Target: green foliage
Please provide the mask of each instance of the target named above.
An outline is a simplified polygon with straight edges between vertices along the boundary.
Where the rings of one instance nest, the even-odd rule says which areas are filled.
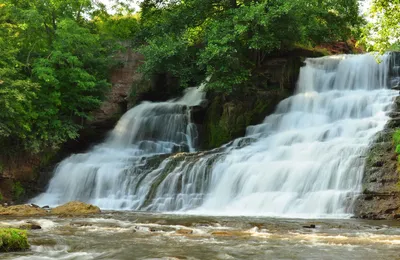
[[[398,161],[400,166],[400,129],[397,129],[394,133],[392,137],[393,141],[393,144],[395,148],[395,151],[398,155]]]
[[[308,46],[313,46],[323,43],[349,39],[355,35],[362,20],[359,18],[357,0],[332,0],[328,1],[306,0],[287,1],[261,0],[228,1],[224,0],[196,0],[163,2],[155,0],[147,0],[142,3],[142,14],[140,22],[140,30],[137,34],[136,41],[140,46],[137,50],[144,54],[146,59],[140,70],[149,78],[161,73],[167,73],[179,79],[182,87],[192,84],[198,84],[200,78],[211,77],[207,88],[228,92],[251,85],[251,80],[258,68],[262,67],[266,57],[277,51],[291,50],[300,44]]]
[[[2,194],[0,190],[0,201],[1,203],[4,199]]]
[[[4,0],[0,7],[0,142],[6,153],[17,152],[23,150],[38,152],[50,147],[55,148],[66,141],[77,137],[79,130],[85,121],[90,118],[90,112],[98,108],[109,86],[107,82],[108,70],[112,64],[110,60],[111,54],[116,45],[110,44],[110,37],[105,41],[100,36],[108,33],[99,30],[93,23],[96,19],[89,19],[94,13],[99,14],[102,9],[89,0],[40,0],[26,1]]]
[[[13,195],[14,199],[18,201],[25,193],[25,189],[23,187],[20,182],[14,182],[12,188]]]
[[[18,251],[23,250],[29,249],[29,245],[27,237],[27,232],[24,230],[17,229],[11,228],[0,228],[0,252]]]
[[[97,29],[101,35],[103,37],[111,40],[115,39],[120,40],[131,40],[135,37],[139,30],[139,24],[138,15],[115,15],[113,16],[102,16],[96,17],[95,22]]]
[[[366,25],[363,29],[363,36],[361,42],[367,46],[369,50],[373,50],[381,52],[381,53],[388,50],[400,50],[400,0],[372,0],[371,8],[368,14],[371,22]]]

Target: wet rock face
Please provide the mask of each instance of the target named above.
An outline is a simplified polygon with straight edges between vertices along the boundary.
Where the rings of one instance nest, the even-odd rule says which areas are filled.
[[[253,79],[254,88],[247,87],[240,90],[235,90],[232,94],[214,93],[208,93],[208,99],[209,105],[203,116],[204,135],[202,141],[202,149],[209,149],[218,147],[236,138],[244,136],[248,126],[261,123],[264,118],[274,112],[275,108],[280,101],[290,96],[294,91],[299,74],[300,69],[303,65],[304,57],[308,57],[321,56],[321,54],[306,52],[294,51],[283,55],[268,58],[258,70]]]
[[[395,52],[390,55],[392,55],[389,74],[391,78],[389,82],[391,88],[393,89],[400,90],[400,52]]]
[[[400,97],[396,98],[394,111],[389,114],[391,118],[387,124],[384,131],[379,133],[374,143],[371,147],[367,155],[364,171],[363,184],[363,189],[362,193],[355,202],[354,213],[356,218],[375,219],[391,219],[400,218],[400,192],[399,173],[397,156],[393,142],[392,137],[396,129],[400,127]],[[391,82],[397,81],[400,70],[400,53],[392,53],[391,68],[389,73]],[[392,89],[395,86],[391,85]]]
[[[211,98],[209,108],[206,110],[204,122],[204,135],[202,143],[202,148],[206,149],[210,149],[218,147],[234,139],[245,135],[246,129],[249,125],[260,124],[266,116],[274,112],[276,105],[282,100],[290,95],[290,91],[285,89],[272,89],[270,90],[259,90],[249,91],[243,95],[239,96],[230,96],[216,95]]]
[[[356,201],[355,206],[355,216],[359,218],[372,219],[393,219],[399,210],[400,205],[399,174],[397,168],[397,156],[395,152],[395,148],[392,142],[392,136],[395,130],[391,128],[387,128],[378,136],[374,144],[371,148],[367,156],[365,165],[363,181],[363,192]]]

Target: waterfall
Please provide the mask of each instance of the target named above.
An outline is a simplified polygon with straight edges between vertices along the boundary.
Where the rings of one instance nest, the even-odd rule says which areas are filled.
[[[379,65],[372,55],[340,55],[306,60],[306,66],[301,69],[296,94],[280,103],[274,114],[266,118],[262,124],[248,128],[247,136],[255,138],[257,141],[241,149],[232,150],[224,159],[217,162],[211,178],[209,191],[203,203],[195,212],[206,214],[223,214],[239,215],[243,214],[296,217],[344,217],[351,214],[353,201],[360,192],[366,150],[376,134],[383,129],[388,120],[386,113],[391,109],[394,97],[398,95],[397,91],[387,89],[390,55],[384,55]]]
[[[95,147],[87,153],[73,155],[61,162],[56,169],[53,177],[46,192],[31,200],[37,204],[56,205],[73,200],[89,201],[103,208],[134,208],[142,204],[141,200],[133,198],[130,194],[136,187],[140,178],[134,175],[147,163],[151,161],[150,157],[156,154],[168,154],[176,152],[192,152],[196,150],[197,137],[198,133],[195,125],[191,120],[190,107],[199,105],[205,99],[204,84],[197,88],[188,88],[182,98],[158,103],[144,102],[125,113],[111,132],[105,142]],[[138,190],[144,190],[141,186]]]
[[[38,205],[55,205],[66,201],[79,199],[107,209],[127,209],[157,211],[176,211],[197,214],[232,215],[254,215],[315,218],[324,217],[346,217],[351,215],[353,201],[360,192],[366,151],[377,133],[383,129],[389,118],[386,113],[390,111],[398,91],[388,89],[390,55],[383,55],[379,64],[372,54],[359,55],[342,55],[307,59],[301,69],[295,94],[279,103],[274,114],[267,117],[261,124],[247,127],[246,136],[211,151],[195,152],[193,141],[194,131],[187,113],[187,105],[200,102],[196,92],[189,90],[181,100],[159,103],[144,103],[127,112],[121,119],[105,143],[84,154],[73,155],[59,164],[46,192],[33,200]],[[170,154],[185,148],[193,153]]]

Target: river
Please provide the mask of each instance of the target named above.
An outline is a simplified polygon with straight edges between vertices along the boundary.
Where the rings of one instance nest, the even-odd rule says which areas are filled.
[[[0,223],[16,224],[27,220],[34,221],[41,225],[42,229],[29,231],[29,241],[32,249],[25,252],[7,253],[0,255],[0,259],[144,259],[273,259],[398,259],[400,246],[400,222],[369,221],[350,219],[341,220],[333,219],[318,220],[251,217],[211,217],[187,215],[162,214],[126,211],[106,211],[98,215],[75,218],[54,217],[7,219],[0,219]],[[316,228],[307,228],[314,224]]]

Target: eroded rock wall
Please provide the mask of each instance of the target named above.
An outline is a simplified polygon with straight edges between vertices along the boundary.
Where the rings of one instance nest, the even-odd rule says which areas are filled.
[[[395,146],[393,142],[393,135],[396,130],[400,128],[400,97],[397,97],[394,103],[393,111],[389,115],[391,118],[382,132],[378,134],[375,140],[366,156],[366,161],[364,169],[363,186],[362,193],[356,201],[354,211],[355,217],[369,219],[396,219],[400,218],[400,190],[399,165],[398,156],[395,150]],[[398,53],[393,53],[390,66],[390,87],[400,91],[400,52]]]

